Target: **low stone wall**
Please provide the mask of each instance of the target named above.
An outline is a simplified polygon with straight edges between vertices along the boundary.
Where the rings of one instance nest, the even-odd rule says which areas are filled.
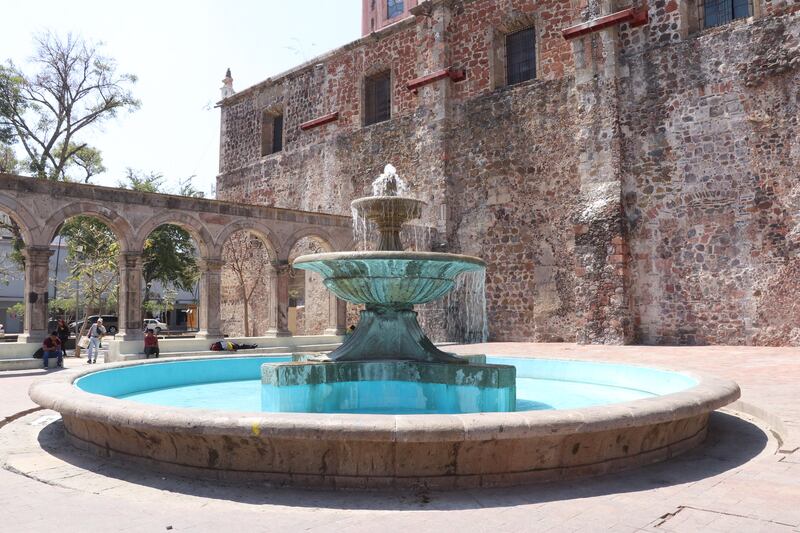
[[[250,352],[254,351],[260,353],[266,350],[273,351],[277,349],[288,352],[299,350],[317,351],[322,350],[327,351],[337,346],[343,341],[344,337],[329,335],[320,335],[316,336],[268,337],[245,337],[218,339],[164,339],[159,341],[159,349],[162,357],[181,355],[189,355],[222,354],[231,352],[220,351],[212,352],[209,346],[217,340],[234,342],[240,344],[257,344],[259,349],[246,351]],[[145,358],[143,340],[135,341],[108,341],[109,351],[105,362],[117,362]],[[327,348],[313,349],[320,346]]]
[[[283,485],[368,489],[424,486],[443,489],[513,485],[601,474],[666,459],[697,445],[705,438],[709,413],[738,399],[739,387],[727,379],[691,374],[698,384],[680,392],[641,400],[579,409],[450,415],[366,415],[287,413],[245,413],[166,408],[111,398],[99,403],[96,396],[79,390],[73,383],[96,369],[83,369],[44,377],[32,385],[29,396],[42,407],[60,411],[71,443],[104,457],[124,459],[165,472],[224,480],[260,480]],[[137,362],[104,367],[108,368],[149,363]]]

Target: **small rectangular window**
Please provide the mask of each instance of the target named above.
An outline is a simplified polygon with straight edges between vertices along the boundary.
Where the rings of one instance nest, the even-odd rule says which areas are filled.
[[[746,18],[750,16],[752,11],[751,4],[751,0],[705,0],[704,5],[704,27],[708,28],[725,24],[735,19]]]
[[[366,126],[391,119],[390,72],[385,72],[365,79],[364,120]]]
[[[402,14],[404,11],[404,4],[403,0],[387,0],[387,19],[391,19],[397,16]]]
[[[273,117],[272,129],[273,133],[272,142],[272,153],[282,151],[283,139],[283,115],[278,115]]]
[[[535,35],[533,27],[507,35],[506,39],[507,83],[510,85],[533,79],[534,79],[536,74],[535,55]]]
[[[262,111],[261,124],[261,157],[282,151],[283,143],[283,115],[270,111]]]

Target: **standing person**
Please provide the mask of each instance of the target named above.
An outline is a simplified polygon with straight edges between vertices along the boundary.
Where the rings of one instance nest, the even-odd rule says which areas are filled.
[[[87,352],[87,363],[91,364],[96,363],[99,342],[106,332],[105,326],[104,328],[102,318],[98,318],[95,324],[92,325],[88,333],[89,340],[89,344]]]
[[[155,333],[152,329],[147,329],[146,334],[144,340],[144,353],[148,359],[152,354],[156,358],[158,358],[160,354],[158,339]]]
[[[43,358],[43,368],[48,370],[49,357],[53,356],[57,357],[57,367],[63,367],[63,356],[61,348],[61,342],[56,331],[52,331],[48,337],[42,342]]]
[[[70,336],[70,331],[67,325],[63,319],[59,319],[56,331],[58,337],[61,343],[61,347],[64,357],[68,356],[66,355],[66,343]]]

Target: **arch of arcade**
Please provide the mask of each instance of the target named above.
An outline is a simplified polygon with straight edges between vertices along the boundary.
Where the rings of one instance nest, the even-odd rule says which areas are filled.
[[[334,250],[352,249],[352,228],[350,219],[342,216],[206,199],[152,193],[64,182],[56,182],[0,173],[0,210],[12,218],[19,227],[25,246],[25,302],[24,331],[20,341],[39,342],[44,338],[48,324],[48,292],[50,245],[65,220],[78,215],[92,216],[106,223],[119,240],[120,250],[118,263],[120,280],[118,306],[119,334],[124,341],[141,338],[143,326],[142,301],[142,256],[145,240],[152,231],[163,224],[174,224],[189,232],[197,243],[200,271],[199,336],[209,338],[222,336],[220,317],[222,255],[225,241],[236,232],[248,231],[259,237],[269,249],[272,266],[269,277],[268,335],[289,336],[288,317],[289,254],[297,240],[310,236],[323,240]],[[327,334],[342,334],[345,328],[346,304],[331,296]]]

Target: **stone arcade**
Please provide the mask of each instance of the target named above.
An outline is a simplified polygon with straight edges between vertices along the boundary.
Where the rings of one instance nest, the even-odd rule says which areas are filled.
[[[339,216],[218,201],[35,179],[0,173],[0,208],[18,224],[25,244],[25,292],[27,296],[23,340],[38,344],[45,336],[48,323],[47,305],[50,246],[62,223],[68,218],[79,215],[93,216],[105,222],[120,242],[119,269],[120,275],[119,336],[123,341],[142,337],[142,252],[145,240],[152,231],[162,224],[175,224],[189,232],[197,243],[201,269],[199,313],[200,337],[216,338],[222,335],[220,320],[220,276],[223,265],[222,250],[229,237],[238,231],[248,231],[258,236],[267,246],[272,264],[269,274],[270,305],[268,309],[269,335],[287,336],[288,283],[289,279],[288,254],[294,243],[311,235],[336,250],[348,250],[353,246],[350,219]],[[346,326],[344,303],[331,296],[329,305],[328,334],[343,334]]]

